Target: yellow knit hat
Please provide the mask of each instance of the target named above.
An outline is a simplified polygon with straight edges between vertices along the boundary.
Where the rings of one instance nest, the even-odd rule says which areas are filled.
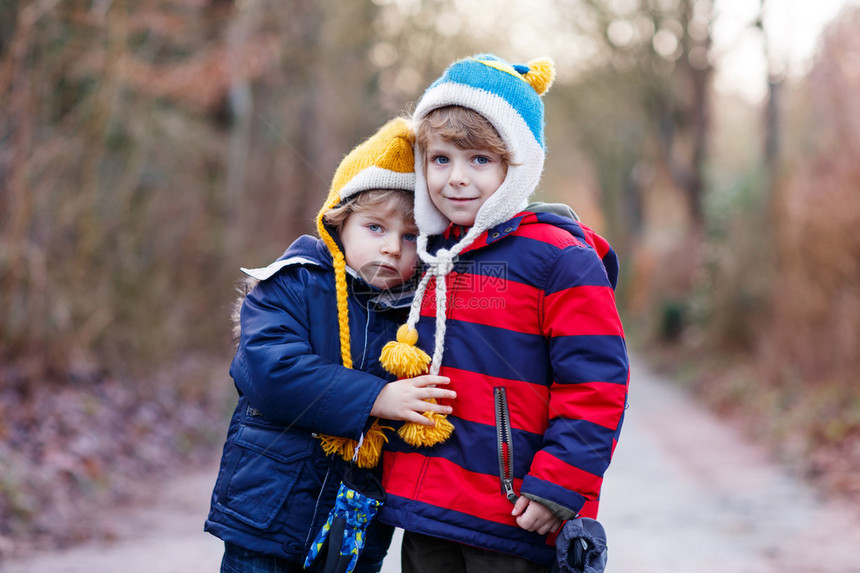
[[[409,122],[401,117],[387,121],[376,133],[353,149],[341,162],[335,173],[327,200],[319,212],[316,219],[318,233],[332,254],[334,266],[342,365],[352,369],[348,315],[348,296],[344,254],[324,224],[323,217],[328,211],[349,198],[361,192],[370,190],[393,189],[414,192],[415,182],[413,146],[414,136]],[[337,453],[347,460],[355,459],[359,467],[372,467],[377,464],[382,445],[388,439],[384,436],[383,427],[376,420],[364,437],[361,446],[356,453],[358,442],[347,438],[321,435],[322,447],[328,454]]]

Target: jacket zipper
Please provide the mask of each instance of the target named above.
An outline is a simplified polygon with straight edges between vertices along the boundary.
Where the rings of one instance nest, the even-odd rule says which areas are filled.
[[[518,497],[513,488],[514,475],[513,452],[513,444],[508,404],[505,387],[494,387],[494,396],[497,437],[497,446],[499,466],[499,472],[501,487],[501,492],[511,503],[515,503]]]

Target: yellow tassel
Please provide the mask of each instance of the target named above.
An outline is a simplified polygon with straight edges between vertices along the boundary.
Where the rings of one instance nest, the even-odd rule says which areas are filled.
[[[356,457],[356,465],[363,468],[373,468],[378,464],[383,446],[388,440],[385,434],[385,430],[394,430],[389,426],[382,426],[376,419],[366,434]],[[319,435],[322,448],[327,455],[335,454],[348,461],[353,459],[358,442],[349,438],[325,435]]]
[[[445,415],[433,412],[426,412],[422,414],[435,422],[435,426],[427,426],[411,422],[407,422],[399,429],[398,433],[405,442],[413,446],[420,447],[426,447],[435,445],[448,439],[454,429],[453,424],[449,421]],[[435,403],[435,400],[431,399],[427,402]]]
[[[381,426],[378,421],[374,421],[371,427],[366,433],[361,447],[359,450],[355,464],[362,468],[373,468],[378,464],[382,451],[383,445],[389,440],[385,434],[385,430],[394,430],[389,426]]]
[[[418,331],[404,323],[397,331],[396,341],[391,341],[384,346],[380,358],[380,362],[385,369],[399,378],[410,378],[427,373],[432,358],[416,345],[418,338]],[[405,423],[398,432],[405,442],[414,446],[431,446],[444,441],[449,437],[454,428],[445,415],[425,411],[423,415],[436,422],[434,426],[427,426],[410,422]],[[432,398],[426,402],[437,403]]]
[[[396,341],[388,342],[383,348],[380,358],[381,365],[389,372],[400,378],[413,378],[427,372],[431,359],[429,355],[416,346],[418,338],[418,331],[404,323],[397,331]]]
[[[322,448],[327,455],[335,454],[347,460],[351,460],[356,446],[358,442],[348,438],[336,436],[322,435],[322,433],[319,437]]]
[[[555,78],[555,67],[553,61],[548,58],[541,58],[528,62],[529,70],[523,77],[535,90],[539,95],[543,95],[551,86]]]

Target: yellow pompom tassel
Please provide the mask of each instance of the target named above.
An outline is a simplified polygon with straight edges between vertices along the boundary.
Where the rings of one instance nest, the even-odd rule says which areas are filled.
[[[411,422],[405,423],[397,432],[405,442],[413,446],[420,447],[428,447],[445,441],[451,434],[454,429],[453,424],[449,421],[445,415],[433,412],[426,412],[422,414],[435,422],[435,426],[427,426]],[[435,400],[432,399],[427,401],[435,404]]]
[[[360,449],[355,461],[356,465],[362,468],[373,468],[378,464],[382,451],[383,445],[389,440],[385,434],[385,430],[394,430],[389,426],[383,426],[375,420],[371,427],[366,433]]]
[[[357,466],[364,468],[373,468],[378,464],[384,443],[388,441],[385,430],[394,430],[389,426],[383,426],[376,420],[365,434],[361,447],[356,457],[355,449],[358,445],[357,441],[349,438],[325,435],[319,436],[322,448],[327,455],[335,454],[348,461],[352,461],[355,455]]]
[[[336,436],[324,435],[318,435],[323,451],[328,455],[335,454],[347,460],[351,460],[356,446],[358,442],[348,438]]]
[[[418,338],[417,330],[405,324],[398,329],[395,341],[388,342],[383,348],[380,357],[380,363],[386,370],[399,378],[412,378],[427,372],[431,359],[429,355],[416,346]]]
[[[555,78],[555,67],[553,61],[548,58],[541,58],[528,62],[529,70],[523,77],[535,90],[539,95],[543,95],[551,86]]]
[[[396,341],[391,341],[384,346],[380,358],[380,362],[385,369],[399,378],[410,378],[427,373],[431,359],[429,355],[416,346],[418,338],[418,331],[404,323],[397,331]],[[431,446],[444,441],[449,437],[454,428],[445,415],[431,412],[424,412],[424,415],[435,422],[435,426],[426,426],[419,424],[407,422],[399,429],[398,433],[406,443],[415,446]],[[432,398],[429,403],[437,403]]]

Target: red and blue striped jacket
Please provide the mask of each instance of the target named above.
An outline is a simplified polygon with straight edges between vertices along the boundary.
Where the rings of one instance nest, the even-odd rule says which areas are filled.
[[[487,231],[461,253],[447,279],[448,298],[444,355],[440,374],[451,378],[450,388],[458,393],[449,419],[456,428],[448,441],[430,448],[414,448],[394,437],[383,457],[383,479],[388,498],[379,515],[383,522],[416,532],[518,556],[548,565],[554,560],[554,537],[521,530],[511,515],[512,505],[505,495],[501,479],[510,467],[513,491],[587,517],[596,517],[602,480],[616,445],[626,403],[629,369],[625,340],[613,293],[618,273],[617,257],[607,242],[582,224],[554,214],[522,212],[509,221]],[[435,298],[432,280],[423,301],[418,328],[420,345],[433,345]],[[433,248],[449,247],[459,239],[456,227],[450,227]],[[501,425],[509,425],[510,440],[506,436]]]

